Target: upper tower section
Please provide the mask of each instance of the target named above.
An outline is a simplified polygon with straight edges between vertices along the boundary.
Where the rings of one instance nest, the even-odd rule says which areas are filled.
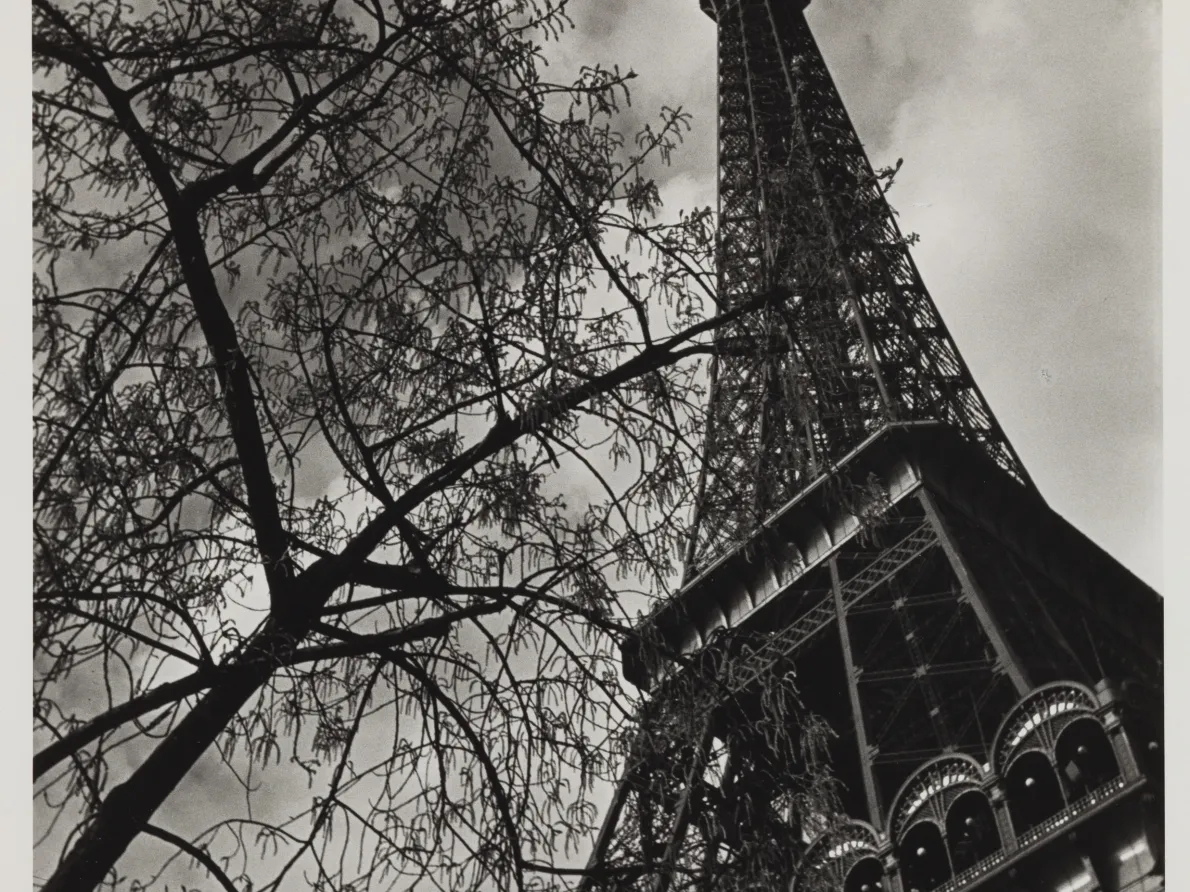
[[[937,420],[955,429],[1026,487],[1032,484],[958,352],[921,279],[883,194],[888,180],[873,171],[803,15],[808,0],[700,0],[718,28],[719,196],[718,297],[721,311],[774,289],[786,298],[722,331],[713,363],[705,461],[696,522],[687,557],[687,579],[751,537],[767,518],[877,431],[893,421]]]

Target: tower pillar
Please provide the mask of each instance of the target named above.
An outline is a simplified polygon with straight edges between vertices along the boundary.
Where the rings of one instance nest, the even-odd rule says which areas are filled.
[[[884,854],[882,861],[884,872],[885,882],[884,884],[885,888],[884,892],[905,892],[903,878],[899,863],[894,854],[891,851]]]
[[[1136,781],[1142,773],[1131,742],[1125,729],[1120,705],[1113,688],[1109,682],[1100,680],[1095,689],[1096,695],[1101,705],[1101,714],[1106,732],[1122,776],[1128,782]]]

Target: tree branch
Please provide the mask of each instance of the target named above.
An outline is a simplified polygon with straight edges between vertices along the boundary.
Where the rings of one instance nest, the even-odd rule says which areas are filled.
[[[147,822],[143,829],[147,835],[155,837],[171,844],[192,857],[196,861],[203,865],[219,884],[228,892],[239,892],[230,879],[209,854],[176,834]]]
[[[99,404],[106,398],[136,351],[162,303],[170,296],[171,290],[167,289],[147,311],[140,325],[132,337],[126,350],[60,442],[58,448],[42,470],[34,484],[33,499],[35,503],[42,495],[51,477],[55,473],[77,436]],[[168,236],[160,241],[130,289],[134,293],[140,290],[151,271],[171,241]]]
[[[46,609],[62,611],[97,624],[138,641],[153,649],[159,650],[176,658],[195,666],[203,666],[203,660],[164,643],[153,639],[133,629],[76,607],[68,603],[54,602],[44,602]]]
[[[590,399],[614,390],[635,379],[664,367],[685,355],[682,345],[772,303],[786,300],[791,294],[784,286],[776,286],[713,317],[705,319],[662,341],[653,343],[619,366],[580,383],[555,397],[548,399],[513,418],[498,420],[488,431],[482,440],[436,470],[427,474],[391,505],[382,510],[349,541],[339,555],[317,561],[301,574],[297,583],[302,589],[301,597],[311,602],[306,609],[320,610],[332,590],[348,581],[352,568],[359,566],[381,543],[402,518],[432,495],[456,482],[472,469],[524,436],[540,430]]]
[[[213,659],[203,637],[194,620],[185,609],[161,596],[148,592],[121,591],[117,592],[83,592],[66,591],[62,592],[46,592],[34,593],[34,603],[47,603],[52,607],[54,601],[102,601],[123,598],[134,598],[158,604],[180,618],[192,635],[196,646],[200,652],[200,660],[209,667],[214,668]]]
[[[381,59],[405,34],[403,30],[378,41],[372,52],[338,76],[316,93],[306,97],[299,102],[293,114],[256,148],[224,170],[190,184],[183,192],[183,197],[197,211],[224,191],[236,185],[250,184],[250,191],[259,191],[280,166],[271,162],[268,171],[259,176],[255,174],[256,166],[284,143],[314,112],[323,101]],[[282,160],[287,159],[315,134],[313,130],[297,136],[295,143],[282,151]]]
[[[233,439],[241,463],[253,527],[268,584],[271,606],[280,610],[286,584],[292,576],[292,568],[286,558],[286,540],[256,406],[247,360],[239,344],[237,332],[219,293],[196,215],[202,204],[184,198],[179,192],[173,175],[134,112],[126,92],[120,89],[103,66],[83,59],[40,37],[34,36],[34,51],[66,61],[95,84],[105,98],[124,132],[139,155],[164,202],[189,295],[205,339],[215,361]],[[67,31],[73,30],[64,15],[45,0],[37,0],[37,6]]]
[[[396,651],[386,650],[384,655],[419,681],[428,693],[451,715],[470,744],[486,775],[508,836],[518,889],[524,891],[523,863],[518,832],[512,816],[511,808],[498,772],[474,729],[457,704],[445,694],[435,680],[412,659]]]
[[[72,754],[119,726],[160,708],[244,675],[254,667],[249,663],[200,670],[180,679],[165,683],[123,703],[92,719],[38,752],[33,758],[33,779],[37,779]],[[424,620],[402,629],[365,636],[357,635],[353,641],[297,648],[279,663],[283,668],[316,661],[357,656],[444,635],[455,622],[494,613],[505,608],[505,603],[495,602],[478,604]],[[338,636],[342,630],[337,627],[324,626]]]

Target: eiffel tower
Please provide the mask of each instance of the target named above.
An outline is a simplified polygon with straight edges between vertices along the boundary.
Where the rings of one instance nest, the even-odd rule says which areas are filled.
[[[650,696],[589,864],[588,889],[756,889],[857,892],[1163,890],[1162,599],[1046,505],[978,389],[925,288],[883,195],[887,174],[872,169],[803,15],[809,0],[700,0],[718,33],[719,299],[722,310],[776,288],[785,298],[722,332],[715,351],[699,499],[681,590],[644,619],[623,652],[624,676]]]

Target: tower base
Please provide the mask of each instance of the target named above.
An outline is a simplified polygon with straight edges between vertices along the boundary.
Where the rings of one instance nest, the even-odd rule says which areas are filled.
[[[772,823],[781,802],[780,772],[747,734],[749,700],[792,664],[807,711],[824,719],[836,733],[828,750],[843,809],[853,820],[818,819],[827,829],[815,839],[803,814],[792,888],[898,892],[970,889],[1134,890],[1162,888],[1162,604],[1159,596],[1049,508],[1042,499],[941,423],[889,424],[767,520],[760,532],[707,568],[645,620],[624,652],[625,676],[659,699],[698,662],[736,659],[716,643],[743,634],[752,644],[719,694],[731,721],[709,722],[706,732],[714,741],[696,749],[667,850],[677,859],[683,835],[717,786],[749,804],[741,813]],[[727,776],[696,761],[712,751],[729,752]]]

